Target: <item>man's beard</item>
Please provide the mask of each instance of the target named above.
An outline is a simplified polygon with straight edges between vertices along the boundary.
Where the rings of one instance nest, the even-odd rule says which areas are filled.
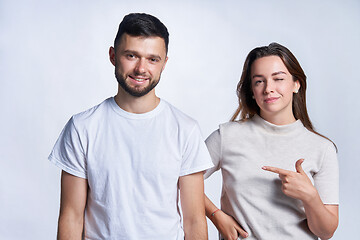
[[[159,79],[155,80],[153,79],[149,80],[150,82],[148,86],[144,87],[132,87],[126,83],[124,77],[115,70],[115,74],[117,81],[122,88],[128,93],[132,96],[137,97],[141,97],[145,95],[151,91],[159,82],[160,78],[160,76],[159,75]]]

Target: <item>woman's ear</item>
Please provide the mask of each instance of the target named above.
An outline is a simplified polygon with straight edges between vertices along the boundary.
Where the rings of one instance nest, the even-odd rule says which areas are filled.
[[[299,81],[297,79],[295,82],[295,86],[294,93],[298,93],[299,90],[301,86]]]

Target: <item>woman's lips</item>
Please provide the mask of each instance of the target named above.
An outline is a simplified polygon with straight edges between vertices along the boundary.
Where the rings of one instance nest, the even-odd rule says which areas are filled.
[[[263,101],[266,103],[272,103],[278,100],[280,98],[278,97],[269,97],[271,98],[267,98]]]

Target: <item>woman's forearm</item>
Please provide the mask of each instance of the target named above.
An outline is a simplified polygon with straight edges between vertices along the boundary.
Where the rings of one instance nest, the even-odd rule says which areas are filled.
[[[211,215],[213,213],[218,209],[215,205],[206,195],[205,193],[205,208],[206,216],[211,220],[212,220]]]
[[[309,229],[317,236],[322,239],[328,239],[332,237],[338,225],[338,205],[324,205],[320,198],[317,192],[314,196],[306,201],[307,202],[303,201]]]

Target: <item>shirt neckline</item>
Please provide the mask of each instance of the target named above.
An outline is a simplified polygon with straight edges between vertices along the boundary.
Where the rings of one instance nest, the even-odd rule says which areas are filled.
[[[116,102],[113,96],[109,100],[111,106],[114,111],[119,115],[126,118],[131,119],[146,119],[151,118],[155,116],[161,112],[164,108],[165,107],[165,103],[160,97],[160,101],[158,105],[152,110],[148,112],[137,114],[139,113],[134,113],[128,112],[119,107]]]
[[[277,125],[269,122],[262,118],[258,115],[254,115],[252,119],[260,128],[260,129],[269,133],[281,135],[291,135],[291,136],[300,134],[303,131],[304,127],[302,123],[299,119],[292,123],[284,125]]]

